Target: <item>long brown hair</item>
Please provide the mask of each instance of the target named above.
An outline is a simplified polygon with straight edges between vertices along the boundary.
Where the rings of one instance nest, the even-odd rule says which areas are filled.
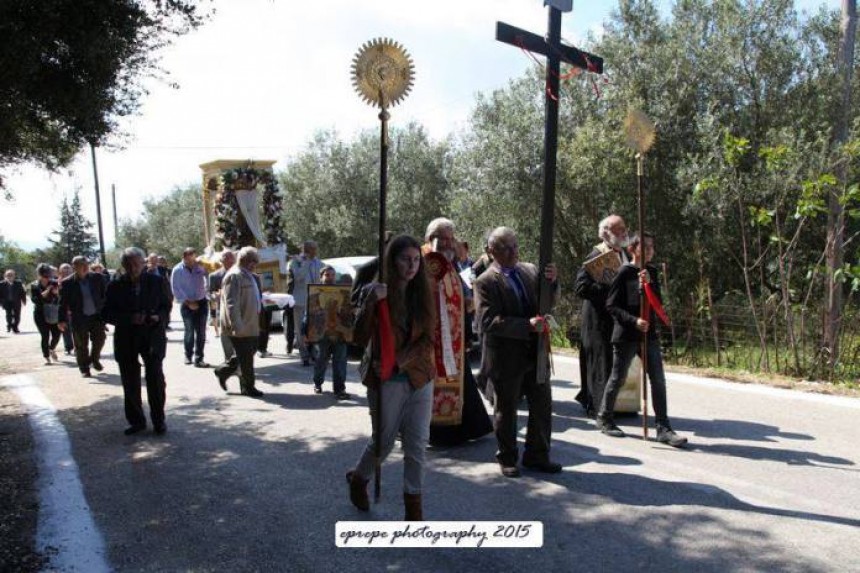
[[[428,277],[425,268],[424,258],[421,254],[421,244],[414,238],[408,235],[399,235],[390,240],[385,252],[383,270],[383,279],[388,287],[388,295],[392,313],[408,312],[412,317],[415,325],[422,331],[432,337],[435,329],[435,307]],[[410,247],[415,249],[419,252],[420,260],[417,273],[407,285],[402,296],[400,290],[397,286],[400,281],[397,271],[396,262],[397,257],[405,250]]]

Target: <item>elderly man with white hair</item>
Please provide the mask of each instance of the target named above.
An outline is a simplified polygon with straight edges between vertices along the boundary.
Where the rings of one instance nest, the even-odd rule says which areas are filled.
[[[155,433],[159,435],[166,433],[165,414],[165,382],[162,365],[166,349],[165,322],[163,318],[170,311],[170,303],[161,277],[145,272],[144,252],[133,247],[125,249],[121,257],[122,275],[107,284],[102,316],[106,323],[114,324],[114,358],[118,364],[124,392],[125,416],[130,425],[125,431],[126,436],[138,433],[146,429],[146,419],[141,402],[141,376],[139,359],[143,361],[150,415]]]
[[[434,383],[434,404],[430,430],[430,443],[437,446],[451,446],[482,437],[492,431],[492,425],[482,401],[466,357],[467,341],[465,324],[467,307],[471,305],[471,295],[467,293],[455,265],[456,248],[455,227],[451,220],[440,216],[429,223],[425,235],[425,244],[422,249],[426,262],[436,308],[437,329],[441,334],[434,342],[437,371]]]
[[[584,407],[587,416],[594,417],[603,395],[605,386],[610,374],[613,361],[611,339],[613,327],[613,320],[606,307],[606,302],[612,278],[608,275],[598,281],[588,270],[587,265],[602,256],[616,257],[614,261],[616,268],[628,262],[629,258],[625,250],[628,242],[627,228],[623,218],[616,214],[612,214],[603,219],[598,226],[598,235],[601,242],[593,248],[578,272],[574,286],[574,291],[583,301],[581,314],[580,347],[580,372],[581,388],[575,399]]]
[[[552,405],[551,388],[548,371],[545,378],[538,378],[537,363],[538,353],[545,353],[549,350],[539,342],[539,334],[547,329],[545,320],[539,313],[537,298],[541,273],[534,264],[520,262],[517,236],[511,228],[499,227],[490,234],[488,242],[494,260],[490,267],[475,281],[478,320],[485,338],[484,347],[486,355],[481,367],[495,396],[495,431],[498,443],[497,460],[505,477],[519,478],[517,437],[518,431],[518,409],[521,397],[526,396],[528,404],[528,423],[522,465],[531,470],[546,473],[559,473],[563,467],[550,459]],[[551,306],[557,301],[559,290],[556,265],[549,263],[543,271],[543,277],[550,283],[552,295]]]
[[[260,329],[259,315],[262,310],[262,294],[253,273],[259,261],[258,251],[252,247],[244,247],[238,252],[237,263],[224,276],[221,287],[220,320],[222,327],[222,337],[229,336],[235,351],[235,356],[214,370],[222,390],[227,390],[226,382],[229,377],[238,373],[240,380],[241,395],[260,398],[264,393],[255,388],[254,359],[257,348]]]
[[[6,318],[7,332],[19,333],[19,328],[21,309],[22,305],[26,305],[27,296],[22,282],[16,278],[16,273],[14,269],[7,269],[4,274],[4,280],[0,282],[0,302],[5,310]]]

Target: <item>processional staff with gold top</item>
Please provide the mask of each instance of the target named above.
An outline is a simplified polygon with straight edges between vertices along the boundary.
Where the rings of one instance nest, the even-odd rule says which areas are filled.
[[[644,261],[645,205],[644,194],[644,162],[645,156],[654,143],[656,135],[656,129],[654,123],[640,110],[630,109],[624,123],[625,137],[627,145],[635,151],[637,179],[638,214],[638,228],[640,257],[643,265],[641,270],[645,270]],[[643,440],[648,438],[648,388],[647,383],[648,351],[648,331],[641,333],[640,351],[641,357],[641,367],[640,378],[643,406],[642,424],[643,432]],[[640,317],[648,321],[646,298],[644,286],[640,284]]]
[[[378,239],[378,281],[383,281],[383,271],[386,225],[388,143],[388,120],[390,116],[388,108],[396,105],[408,94],[413,84],[414,74],[414,66],[411,57],[401,45],[389,38],[377,38],[364,44],[353,59],[352,70],[353,84],[359,95],[368,103],[380,109],[378,117],[381,123],[380,146],[380,177]],[[383,365],[380,381],[375,391],[377,406],[374,417],[374,425],[376,429],[374,445],[375,464],[374,497],[375,502],[379,501],[381,490],[381,437],[382,383],[388,377],[384,375],[385,363]],[[379,311],[387,316],[388,304],[379,304]],[[386,337],[377,335],[377,344],[383,344]],[[379,320],[380,324],[388,321]]]

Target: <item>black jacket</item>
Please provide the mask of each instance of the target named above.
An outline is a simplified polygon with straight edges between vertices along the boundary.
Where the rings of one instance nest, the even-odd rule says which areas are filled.
[[[76,273],[60,281],[60,296],[59,301],[61,322],[65,322],[64,318],[70,314],[73,328],[78,324],[83,324],[85,319],[83,309],[84,301],[81,288],[81,282]],[[88,272],[87,279],[97,315],[100,315],[105,299],[106,279],[102,273]]]
[[[29,284],[30,295],[31,301],[34,303],[33,312],[40,315],[44,312],[43,308],[45,303],[58,303],[59,299],[59,294],[52,293],[46,298],[42,297],[42,292],[48,288],[42,286],[39,280],[36,280]],[[57,281],[52,279],[51,283],[58,285]]]
[[[16,279],[10,284],[4,280],[0,281],[0,304],[6,304],[9,297],[15,302],[26,304],[26,293],[21,281]]]
[[[147,316],[158,315],[161,319],[158,326],[163,329],[166,325],[164,317],[169,315],[170,309],[170,303],[164,288],[164,281],[162,277],[144,272],[140,277],[140,293],[136,296],[134,285],[128,275],[124,275],[108,284],[106,290],[104,307],[102,311],[102,316],[105,321],[116,326],[118,333],[132,328],[132,315],[136,313],[143,313]]]
[[[631,263],[626,263],[620,268],[618,274],[610,286],[606,304],[607,309],[614,319],[614,324],[611,341],[614,344],[622,342],[636,342],[640,340],[640,332],[636,327],[636,321],[640,316],[640,296],[639,273],[640,269]],[[659,300],[662,300],[658,274],[654,267],[646,266],[649,274],[652,286]],[[649,325],[648,338],[657,339],[656,318],[653,308],[648,319]]]

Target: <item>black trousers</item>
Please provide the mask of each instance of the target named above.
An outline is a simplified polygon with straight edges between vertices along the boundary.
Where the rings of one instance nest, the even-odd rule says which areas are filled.
[[[41,349],[44,358],[49,358],[49,350],[54,350],[58,345],[60,337],[60,331],[57,324],[48,324],[45,320],[41,308],[34,313],[34,321],[41,337]]]
[[[13,301],[11,302],[4,302],[3,305],[5,311],[7,331],[17,331],[20,322],[21,302],[19,301]]]
[[[294,347],[295,337],[295,324],[292,307],[284,307],[282,311],[282,323],[286,340],[286,349],[287,355],[291,353]]]
[[[88,370],[91,364],[100,360],[102,350],[106,341],[105,324],[97,315],[92,317],[86,317],[81,321],[76,322],[72,331],[77,365],[81,371]]]
[[[229,337],[235,350],[235,355],[229,360],[215,369],[219,375],[228,377],[238,373],[240,380],[241,391],[244,392],[255,388],[254,362],[254,358],[258,345],[258,337]]]
[[[158,326],[132,326],[117,329],[114,335],[114,354],[119,367],[124,392],[125,412],[126,419],[131,426],[146,426],[146,418],[143,410],[141,394],[141,375],[139,357],[144,362],[145,378],[151,419],[154,426],[163,424],[165,419],[165,393],[166,385],[162,368],[162,363],[166,348],[166,337],[163,329]]]
[[[258,350],[261,352],[268,352],[268,347],[270,335],[270,326],[273,310],[263,310],[259,316],[259,322],[260,332],[258,340]]]
[[[617,396],[626,379],[630,365],[635,355],[639,354],[641,360],[641,347],[639,342],[620,342],[612,345],[613,351],[612,371],[606,385],[600,407],[599,416],[605,419],[610,418],[613,413]],[[652,397],[652,404],[655,414],[655,421],[657,426],[669,426],[667,410],[667,395],[661,348],[658,340],[650,339],[647,345],[647,367]]]
[[[521,397],[525,396],[528,403],[528,416],[526,440],[523,459],[531,464],[549,461],[552,407],[551,386],[548,380],[538,385],[535,365],[533,364],[520,376],[487,377],[495,392],[495,407],[494,418],[495,432],[498,444],[497,460],[503,465],[512,466],[516,465],[518,458],[517,440],[518,418],[517,412]]]

